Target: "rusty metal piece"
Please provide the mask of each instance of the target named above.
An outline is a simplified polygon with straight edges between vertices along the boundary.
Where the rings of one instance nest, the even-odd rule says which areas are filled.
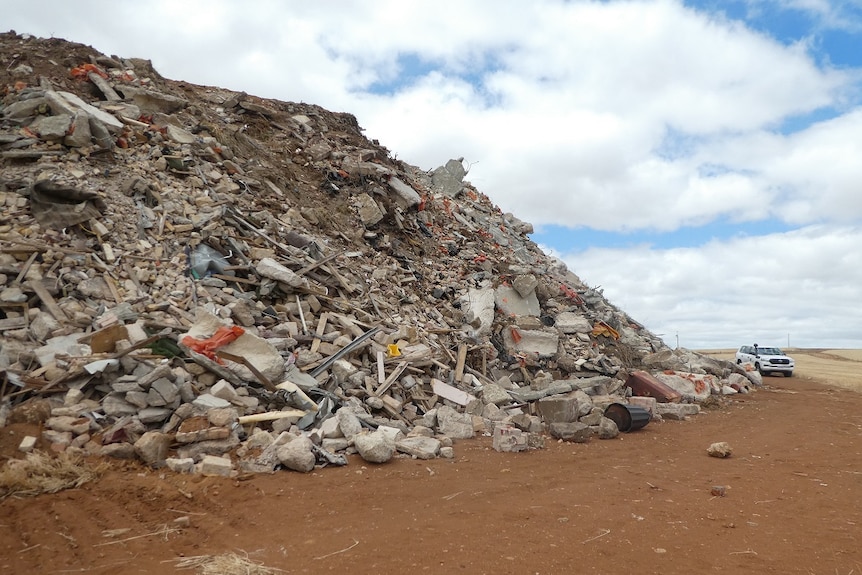
[[[652,397],[661,403],[679,403],[682,397],[680,393],[654,377],[646,371],[634,371],[628,377],[625,385],[632,389],[633,395]]]

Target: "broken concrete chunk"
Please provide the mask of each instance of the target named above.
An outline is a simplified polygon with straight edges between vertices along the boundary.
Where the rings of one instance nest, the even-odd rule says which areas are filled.
[[[310,439],[304,436],[300,436],[277,448],[277,455],[280,462],[288,469],[305,473],[313,471],[316,459],[313,450],[313,445]]]
[[[572,312],[562,312],[556,315],[554,326],[561,331],[566,334],[585,333],[583,334],[591,333],[593,328],[592,323],[585,317],[579,314]]]
[[[513,287],[522,298],[529,298],[530,294],[534,294],[535,290],[538,285],[538,280],[534,274],[524,274],[516,277],[513,281]]]
[[[501,386],[494,383],[483,385],[481,396],[483,403],[488,404],[501,405],[512,402],[511,396]]]
[[[441,406],[437,411],[437,428],[440,433],[454,439],[468,439],[474,437],[474,431],[472,418],[470,415],[460,413],[448,406]]]
[[[6,105],[1,111],[6,118],[15,119],[31,117],[36,115],[43,111],[47,112],[48,102],[46,97],[34,98],[23,100],[19,100]]]
[[[528,450],[527,433],[510,425],[496,425],[493,432],[492,446],[496,451],[505,452],[519,452]]]
[[[357,211],[359,217],[365,227],[372,227],[378,223],[383,219],[384,215],[377,203],[372,197],[367,194],[363,193],[353,197],[353,203]]]
[[[206,410],[214,408],[226,408],[231,407],[230,402],[207,393],[199,395],[193,402],[193,405]]]
[[[462,181],[467,172],[463,164],[463,160],[451,159],[444,166],[438,167],[432,173],[432,183],[436,191],[449,197],[454,198],[460,194],[464,187]]]
[[[599,421],[597,434],[600,439],[611,439],[616,438],[619,434],[619,429],[616,423],[609,418],[602,416]]]
[[[683,420],[692,415],[697,415],[700,411],[700,406],[696,404],[670,403],[656,403],[654,413],[667,420]]]
[[[412,208],[416,206],[420,203],[421,199],[420,195],[410,186],[397,177],[389,177],[389,185],[405,208]]]
[[[593,429],[589,426],[579,422],[558,422],[549,424],[549,433],[554,437],[566,441],[578,443],[586,443],[595,433]]]
[[[284,372],[284,360],[276,348],[266,340],[246,330],[234,340],[229,343],[218,348],[233,355],[244,358],[271,381],[279,380]],[[198,339],[206,339],[212,336],[219,328],[228,325],[216,316],[205,309],[197,308],[195,318],[195,322],[187,332],[187,336]],[[246,366],[226,361],[239,378],[248,381],[256,381],[256,377]]]
[[[511,355],[525,354],[529,357],[544,358],[554,357],[557,353],[559,344],[559,334],[555,331],[525,330],[514,327],[508,327],[503,329],[503,339],[507,352]]]
[[[156,407],[160,407],[174,404],[179,398],[179,390],[168,378],[160,378],[152,383],[148,395],[148,405]]]
[[[196,140],[194,134],[182,128],[169,124],[166,128],[166,134],[169,140],[179,144],[193,144]]]
[[[49,418],[45,423],[46,427],[61,432],[70,432],[77,436],[88,432],[90,427],[90,420],[86,417],[58,416]]]
[[[461,304],[465,319],[471,329],[471,333],[474,337],[485,336],[491,333],[492,325],[494,320],[495,300],[495,291],[491,288],[483,289],[469,289],[467,295],[463,298]]]
[[[117,132],[121,131],[123,127],[123,123],[113,115],[102,110],[85,102],[76,95],[69,92],[61,91],[57,91],[56,94],[75,110],[81,110],[87,113],[89,117],[94,118],[105,126],[111,131]]]
[[[37,134],[42,140],[53,141],[59,141],[65,137],[71,125],[72,121],[72,117],[64,114],[59,116],[40,116],[29,125],[30,129]]]
[[[654,377],[678,393],[684,398],[688,398],[698,402],[702,402],[708,398],[713,392],[718,393],[720,390],[720,380],[711,374],[698,374],[679,372],[670,372],[664,371],[655,374]]]
[[[225,457],[213,455],[205,455],[197,466],[202,475],[212,476],[230,477],[232,470],[232,463],[229,457]]]
[[[189,458],[165,458],[165,465],[172,471],[176,473],[193,473],[195,469],[195,463],[193,459]]]
[[[135,453],[140,457],[143,462],[152,467],[159,467],[163,466],[173,439],[171,435],[162,433],[158,431],[149,431],[143,435],[134,444]]]
[[[23,437],[19,445],[18,450],[24,453],[29,453],[35,448],[38,438],[34,436],[28,436]]]
[[[188,101],[182,98],[146,89],[135,87],[127,84],[118,89],[122,94],[126,100],[131,100],[140,108],[142,112],[172,114],[184,108],[188,105]]]
[[[102,406],[102,410],[106,415],[114,417],[121,417],[125,416],[136,415],[139,408],[132,404],[126,401],[122,395],[113,393],[104,397],[101,404]]]
[[[380,431],[369,432],[361,433],[353,437],[354,444],[360,456],[366,461],[372,463],[384,463],[390,460],[394,454],[396,449],[395,441],[388,435]]]
[[[499,286],[495,292],[495,303],[497,308],[503,315],[508,317],[515,316],[532,316],[536,317],[540,315],[541,309],[536,295],[534,291],[530,292],[526,297],[522,296],[516,289],[508,286]]]
[[[353,438],[357,435],[362,432],[363,428],[358,417],[348,409],[342,408],[336,412],[335,417],[338,423],[339,428],[343,436],[349,439]]]
[[[233,386],[228,382],[224,380],[219,380],[210,390],[210,394],[216,397],[232,403],[236,402],[239,397]]]
[[[441,447],[441,442],[433,437],[415,436],[398,440],[395,444],[397,451],[410,455],[418,459],[433,459],[437,457]]]
[[[295,288],[311,289],[308,280],[298,275],[288,268],[280,264],[273,259],[268,257],[260,260],[256,267],[257,273],[263,277],[269,278]]]
[[[732,453],[732,449],[730,445],[726,442],[717,442],[710,445],[707,449],[707,454],[713,457],[720,458],[725,458],[729,457]]]
[[[143,407],[138,413],[138,417],[143,424],[151,424],[160,423],[169,419],[173,412],[172,409],[165,407]]]
[[[578,417],[578,401],[575,397],[567,396],[544,397],[536,403],[539,413],[544,421],[548,424],[557,423],[567,423],[576,421]]]

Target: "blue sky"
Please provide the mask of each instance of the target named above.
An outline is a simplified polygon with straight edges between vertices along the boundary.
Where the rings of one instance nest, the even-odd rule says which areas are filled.
[[[354,113],[368,137],[377,139],[403,161],[427,170],[464,156],[470,182],[504,210],[535,226],[533,238],[590,286],[601,286],[608,299],[670,343],[696,349],[769,342],[807,347],[862,347],[862,49],[862,0],[632,0],[626,1],[546,0],[379,0],[374,2],[258,0],[251,11],[244,2],[226,0],[148,1],[143,19],[139,3],[93,0],[70,3],[32,0],[3,15],[8,29],[86,43],[108,54],[149,58],[163,76]]]

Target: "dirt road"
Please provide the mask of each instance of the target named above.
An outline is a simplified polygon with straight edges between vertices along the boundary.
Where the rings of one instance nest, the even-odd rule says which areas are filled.
[[[457,442],[455,461],[401,459],[378,467],[354,458],[347,467],[324,469],[305,475],[283,471],[242,481],[175,475],[129,465],[115,468],[97,482],[56,494],[0,502],[0,570],[5,573],[173,573],[182,557],[236,552],[286,573],[576,573],[764,573],[845,574],[862,572],[862,552],[857,543],[862,535],[862,472],[859,437],[862,426],[862,396],[831,383],[814,381],[801,364],[794,378],[768,377],[759,392],[730,399],[725,406],[682,422],[651,423],[637,432],[583,445],[549,442],[546,450],[505,455],[491,450],[489,438]],[[10,456],[26,429],[15,427],[2,429],[0,453]],[[716,441],[727,441],[735,451],[728,460],[708,457],[705,448]],[[718,486],[725,487],[725,496],[712,495]]]

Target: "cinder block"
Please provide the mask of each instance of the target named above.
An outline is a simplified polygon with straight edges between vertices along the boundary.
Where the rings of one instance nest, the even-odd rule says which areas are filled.
[[[210,455],[205,455],[200,463],[200,473],[204,475],[229,477],[232,471],[232,463],[230,459],[222,457]]]
[[[540,399],[537,403],[539,413],[545,423],[549,424],[554,423],[567,423],[576,421],[578,414],[578,402],[575,397],[565,396],[555,396]]]

